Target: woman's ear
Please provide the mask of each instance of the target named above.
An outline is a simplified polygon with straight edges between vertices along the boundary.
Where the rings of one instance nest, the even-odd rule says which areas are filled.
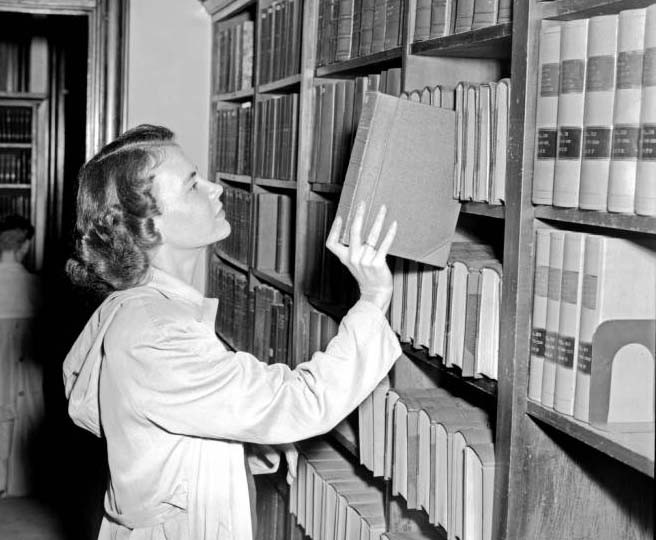
[[[20,246],[16,251],[16,259],[18,262],[22,262],[25,258],[29,250],[31,241],[30,239],[27,239],[23,241],[23,242]]]

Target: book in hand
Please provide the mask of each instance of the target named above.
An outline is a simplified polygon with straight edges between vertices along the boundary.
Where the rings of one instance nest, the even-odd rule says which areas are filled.
[[[358,204],[364,200],[367,210],[362,230],[365,238],[381,205],[387,205],[387,213],[383,231],[394,221],[398,221],[398,232],[389,254],[440,267],[445,267],[461,204],[451,198],[454,163],[454,112],[370,91],[366,96],[337,212],[343,221],[341,241],[348,244],[350,227]]]

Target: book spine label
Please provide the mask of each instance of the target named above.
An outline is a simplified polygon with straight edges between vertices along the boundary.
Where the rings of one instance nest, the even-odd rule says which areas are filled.
[[[553,187],[555,163],[557,152],[557,137],[558,97],[560,85],[560,40],[561,28],[559,24],[550,24],[544,23],[540,33],[539,68],[539,80],[536,116],[536,133],[535,154],[533,178],[532,201],[536,204],[551,204],[553,200]]]
[[[641,113],[640,117],[641,127],[639,157],[636,181],[635,202],[635,213],[644,216],[656,216],[656,8],[652,6],[647,8],[645,38],[645,50],[643,62],[643,83]]]
[[[645,28],[645,9],[621,11],[619,17],[617,67],[616,76],[616,95],[614,111],[614,126],[608,192],[608,211],[633,213],[634,209],[637,167],[641,102]]]

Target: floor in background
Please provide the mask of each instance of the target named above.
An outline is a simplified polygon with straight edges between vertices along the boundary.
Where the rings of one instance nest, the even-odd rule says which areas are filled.
[[[28,498],[7,498],[0,500],[0,539],[5,540],[65,540],[57,517],[45,504],[37,500]]]

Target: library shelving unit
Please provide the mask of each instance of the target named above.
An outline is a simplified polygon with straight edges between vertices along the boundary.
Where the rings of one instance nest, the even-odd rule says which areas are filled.
[[[295,176],[291,181],[228,173],[212,168],[210,177],[226,185],[243,189],[252,194],[271,192],[291,194],[294,198],[295,222],[293,277],[273,275],[253,267],[255,234],[251,226],[249,265],[238,263],[216,250],[213,256],[248,276],[250,287],[263,282],[294,297],[292,364],[304,362],[309,338],[309,309],[314,309],[338,320],[345,308],[326,304],[308,295],[303,279],[308,263],[308,201],[338,200],[341,185],[310,182],[314,117],[315,85],[327,80],[351,78],[401,67],[402,91],[440,84],[454,87],[459,81],[484,82],[510,77],[513,86],[508,129],[506,195],[503,207],[477,202],[463,202],[457,229],[493,245],[502,254],[503,272],[498,380],[462,378],[456,369],[446,368],[425,350],[402,343],[403,354],[391,372],[391,385],[400,388],[443,387],[490,413],[495,427],[495,464],[492,539],[520,539],[645,538],[653,537],[654,434],[614,435],[546,408],[527,399],[536,227],[581,230],[609,235],[656,236],[656,219],[644,217],[535,206],[531,202],[538,67],[538,39],[541,19],[574,19],[651,5],[654,0],[514,0],[512,22],[418,42],[414,42],[416,0],[403,0],[402,46],[361,57],[316,67],[320,0],[302,1],[300,69],[298,73],[260,85],[257,78],[261,37],[260,12],[271,4],[270,0],[205,1],[214,25],[248,13],[255,26],[253,88],[212,96],[211,158],[216,154],[215,111],[249,102],[254,106],[268,96],[298,93],[298,129]],[[390,481],[380,481],[386,500],[386,522],[389,531],[425,531],[426,513],[407,509],[402,497],[392,496]],[[358,439],[352,423],[345,423],[325,437],[353,463],[358,463]],[[277,477],[263,490],[278,498],[276,509],[286,496],[286,485]],[[254,118],[251,130],[251,171],[255,170],[258,118]],[[292,518],[285,526],[285,538],[303,538]],[[452,538],[444,529],[434,528],[437,537]]]

